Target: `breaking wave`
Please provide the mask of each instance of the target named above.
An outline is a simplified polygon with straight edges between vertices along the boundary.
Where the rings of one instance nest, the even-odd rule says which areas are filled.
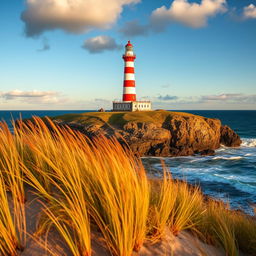
[[[214,160],[239,160],[243,158],[242,156],[233,156],[229,157],[221,156],[217,156],[212,158]]]
[[[241,146],[244,147],[256,147],[256,139],[254,138],[242,138],[242,142]]]
[[[196,184],[200,185],[204,193],[210,196],[230,203],[231,208],[243,210],[250,214],[254,214],[250,205],[256,203],[256,139],[250,138],[242,139],[243,143],[241,147],[234,148],[222,147],[216,151],[215,156],[199,156],[201,155],[184,157],[158,158],[143,158],[143,162],[148,164],[151,166],[150,173],[157,177],[162,177],[162,166],[160,160],[164,160],[166,165],[170,170],[174,178],[187,181],[191,184]]]

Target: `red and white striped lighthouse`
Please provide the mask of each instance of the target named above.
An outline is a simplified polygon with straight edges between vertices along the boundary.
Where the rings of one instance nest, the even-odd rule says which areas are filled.
[[[151,111],[152,107],[152,103],[149,101],[137,101],[136,96],[135,76],[134,67],[134,62],[136,58],[136,54],[135,56],[133,49],[133,46],[129,40],[127,44],[125,47],[125,54],[123,55],[123,59],[125,63],[124,73],[123,94],[123,100],[121,101],[113,101],[113,110],[111,111],[118,111],[116,112],[125,111]]]
[[[136,101],[136,95],[135,78],[134,65],[134,61],[136,58],[136,56],[133,51],[133,45],[132,45],[129,40],[127,44],[125,47],[125,54],[123,55],[124,63],[125,61],[124,75],[123,94],[123,101],[126,102],[131,102]]]

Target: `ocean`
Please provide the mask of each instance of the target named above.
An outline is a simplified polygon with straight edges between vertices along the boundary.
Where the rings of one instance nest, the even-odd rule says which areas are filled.
[[[163,158],[157,157],[146,157],[142,158],[143,163],[147,166],[150,174],[161,178],[162,174],[161,160],[163,159],[173,176],[175,178],[184,180],[194,185],[200,185],[205,194],[225,202],[229,202],[233,209],[240,209],[251,215],[253,211],[251,206],[256,204],[256,111],[205,111],[201,110],[193,111],[184,111],[181,112],[187,112],[207,117],[220,119],[222,123],[229,126],[239,134],[242,140],[242,145],[238,148],[230,148],[222,147],[216,151],[215,156],[202,156],[176,157],[167,157]],[[74,113],[91,112],[87,111],[61,110],[63,111],[0,111],[0,119],[6,121],[11,126],[11,119],[29,118],[34,115],[39,116],[55,116],[70,113]]]
[[[242,145],[238,148],[228,148],[223,146],[217,150],[215,156],[200,156],[156,158],[155,157],[147,158],[143,158],[143,162],[150,167],[150,173],[157,177],[161,177],[162,171],[160,160],[163,159],[166,165],[170,170],[174,178],[184,180],[193,185],[199,185],[205,194],[225,202],[229,202],[232,209],[238,209],[250,214],[253,214],[252,204],[256,206],[256,111],[207,111],[200,110],[196,111],[181,111],[212,118],[217,118],[221,120],[223,124],[230,126],[233,130],[239,134],[242,140]]]

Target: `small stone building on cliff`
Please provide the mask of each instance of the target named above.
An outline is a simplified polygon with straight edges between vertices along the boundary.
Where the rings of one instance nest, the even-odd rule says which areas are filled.
[[[150,111],[152,109],[151,106],[151,102],[149,101],[140,101],[122,102],[114,101],[113,104],[113,111]]]

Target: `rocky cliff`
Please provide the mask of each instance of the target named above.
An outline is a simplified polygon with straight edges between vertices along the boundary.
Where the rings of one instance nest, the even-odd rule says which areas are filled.
[[[196,154],[200,154],[204,155],[213,154],[215,149],[219,148],[221,144],[229,147],[238,146],[241,144],[240,138],[232,129],[227,126],[222,126],[220,120],[203,117],[186,113],[164,111],[160,111],[117,113],[113,112],[74,114],[66,115],[53,118],[54,122],[60,125],[67,125],[73,129],[78,130],[90,137],[100,135],[104,135],[109,137],[114,136],[122,143],[126,142],[135,153],[141,156],[184,156]]]

